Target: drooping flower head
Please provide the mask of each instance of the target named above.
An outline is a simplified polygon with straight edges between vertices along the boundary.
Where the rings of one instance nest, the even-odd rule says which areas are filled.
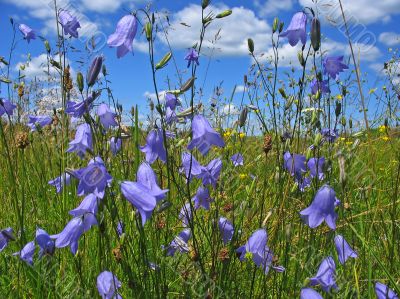
[[[76,217],[71,220],[65,227],[61,233],[51,236],[52,239],[55,239],[55,244],[56,248],[61,248],[69,246],[72,253],[75,255],[77,251],[78,247],[79,240],[82,234],[89,230],[93,225],[97,225],[97,221],[95,215],[91,213],[87,213],[82,216]]]
[[[328,56],[323,59],[324,74],[328,74],[331,78],[335,80],[338,76],[340,72],[342,72],[347,69],[349,69],[347,65],[343,63],[343,56]]]
[[[24,39],[26,39],[29,44],[31,39],[36,39],[36,36],[34,30],[25,24],[20,24],[19,27],[20,32],[24,35]]]
[[[53,120],[52,121],[52,117],[45,115],[38,115],[36,116],[31,115],[27,116],[29,117],[28,125],[31,129],[32,132],[37,130],[38,128],[42,128],[46,126],[51,124]]]
[[[307,166],[310,172],[310,176],[313,178],[317,177],[319,181],[324,179],[324,173],[323,171],[325,163],[325,158],[323,157],[319,157],[321,158],[310,158],[308,162],[307,161]]]
[[[212,202],[215,200],[211,198],[208,188],[204,187],[199,187],[195,195],[192,199],[194,202],[195,209],[202,207],[206,210],[209,210],[210,208],[210,202]]]
[[[251,256],[252,260],[256,266],[262,268],[267,275],[271,267],[278,272],[282,272],[285,270],[282,266],[272,266],[273,254],[271,249],[267,245],[267,241],[268,237],[267,233],[265,229],[259,229],[253,233],[248,240],[246,244],[237,249],[236,252],[240,254],[239,260],[244,261],[246,257]]]
[[[165,107],[169,107],[171,110],[175,110],[176,106],[180,106],[181,104],[179,100],[174,94],[170,93],[166,93],[165,96]]]
[[[33,257],[35,250],[35,245],[34,241],[30,241],[32,242],[27,243],[20,251],[13,254],[13,256],[19,256],[21,260],[22,260],[31,265],[33,264]]]
[[[317,94],[318,90],[320,94],[323,94],[330,93],[330,89],[328,84],[328,80],[319,81],[315,77],[311,83],[311,91],[313,95]]]
[[[333,142],[339,137],[339,133],[338,129],[334,129],[325,128],[321,129],[321,134],[325,140],[332,143]]]
[[[336,197],[335,191],[328,185],[323,185],[317,192],[315,196],[313,201],[309,207],[300,212],[302,220],[311,228],[316,228],[325,220],[326,224],[333,230],[337,229],[336,228],[336,223],[337,215],[335,211],[335,208],[340,202]]]
[[[198,62],[199,56],[199,55],[197,51],[193,48],[190,48],[184,59],[188,61],[188,63],[187,67],[189,68],[192,62],[197,63],[195,64],[199,65],[199,60]]]
[[[279,37],[287,37],[289,43],[292,47],[296,45],[298,42],[300,40],[304,46],[306,44],[307,34],[306,32],[307,18],[306,14],[303,12],[296,12],[298,13],[294,14],[288,27],[284,32],[280,33]]]
[[[16,240],[15,239],[13,232],[13,229],[10,227],[7,228],[0,231],[0,252],[4,250],[10,241]]]
[[[378,299],[399,299],[398,295],[391,289],[386,285],[382,283],[378,282],[376,282],[375,287],[375,293]]]
[[[234,232],[234,228],[231,222],[227,219],[223,217],[220,217],[218,224],[222,239],[222,240],[224,244],[225,245],[230,242],[233,236]]]
[[[8,100],[4,99],[0,99],[0,117],[4,115],[5,114],[9,115],[7,116],[12,116],[14,110],[17,106],[13,104],[13,103]]]
[[[239,166],[243,166],[244,161],[243,156],[241,153],[238,153],[234,154],[231,158],[231,160],[234,166],[237,167]]]
[[[323,299],[323,297],[316,291],[310,288],[303,288],[301,291],[300,295],[300,299]]]
[[[204,116],[200,115],[195,115],[192,122],[192,134],[193,134],[191,142],[188,145],[188,149],[191,150],[196,147],[203,154],[201,155],[206,155],[210,149],[212,145],[220,147],[224,147],[225,143],[221,137],[211,126],[208,120]]]
[[[69,147],[66,152],[75,152],[80,158],[84,158],[84,155],[85,157],[87,151],[93,151],[92,138],[92,133],[89,124],[85,123],[78,126],[75,135],[75,139],[69,143]]]
[[[342,265],[346,262],[348,258],[352,257],[353,258],[357,258],[357,253],[352,249],[348,243],[344,238],[342,235],[337,235],[334,239],[335,245],[338,255],[339,261]]]
[[[36,237],[35,239],[40,248],[39,255],[40,258],[44,255],[53,255],[55,250],[55,244],[54,240],[52,240],[50,236],[45,230],[38,228],[36,231]]]
[[[164,146],[164,138],[162,129],[154,129],[149,132],[149,133],[146,139],[146,145],[141,147],[140,146],[140,150],[146,154],[146,161],[151,164],[154,163],[157,158],[158,158],[163,162],[165,163],[167,158],[166,155],[166,150]],[[167,136],[168,137],[172,136],[171,134],[166,132]]]
[[[215,188],[220,175],[220,174],[222,167],[222,163],[221,159],[217,158],[209,162],[209,164],[205,167],[201,167],[201,173],[197,176],[201,179],[204,186],[211,185]]]
[[[122,146],[122,142],[121,138],[113,137],[112,136],[109,142],[111,152],[115,155],[119,152]]]
[[[97,214],[99,199],[93,194],[88,194],[82,201],[78,207],[70,211],[69,214],[75,217],[77,217],[85,215],[86,213]]]
[[[165,249],[167,250],[166,255],[169,256],[174,256],[174,255],[177,250],[181,253],[185,253],[189,252],[189,247],[187,243],[191,236],[191,232],[190,229],[185,229],[177,235]]]
[[[101,123],[106,130],[112,126],[118,126],[118,124],[115,119],[116,115],[116,113],[112,112],[112,111],[107,105],[103,103],[98,107],[97,114],[99,117]]]
[[[306,166],[306,157],[303,155],[297,154],[293,154],[293,155],[288,152],[287,151],[284,155],[284,166],[289,173],[296,178],[297,181],[301,181],[304,173],[307,171]]]
[[[332,287],[336,289],[337,287],[335,278],[336,272],[336,266],[334,261],[332,257],[329,256],[322,261],[320,265],[317,273],[316,276],[310,279],[310,284],[311,286],[320,285],[325,292],[329,292]]]
[[[141,216],[142,220],[142,226],[150,218],[155,207],[157,202],[165,198],[165,195],[168,191],[168,189],[163,190],[158,186],[155,174],[154,172],[148,163],[142,163],[139,167],[137,174],[137,182],[125,181],[121,183],[121,190],[125,198],[137,209]]]
[[[136,34],[137,30],[137,21],[135,16],[131,15],[127,15],[122,17],[118,23],[115,32],[108,37],[107,43],[109,47],[117,47],[117,58],[121,58],[129,52],[133,52],[132,46],[133,40]]]
[[[78,28],[81,28],[80,24],[76,17],[71,15],[70,11],[64,10],[63,9],[59,11],[58,19],[64,30],[64,34],[68,34],[73,37],[78,38]]]
[[[89,113],[89,112],[93,105],[92,105],[96,98],[96,93],[95,96],[90,95],[83,101],[79,102],[69,101],[67,102],[67,106],[65,112],[70,115],[74,118],[76,119],[81,117],[85,113]]]
[[[66,173],[65,173],[60,176],[54,179],[49,181],[48,184],[52,185],[52,186],[56,187],[56,192],[59,193],[63,190],[64,187],[70,185],[71,178],[70,174]]]
[[[186,172],[185,173],[186,179],[190,179],[190,180],[194,177],[198,178],[200,174],[201,174],[204,167],[195,159],[193,155],[183,151],[182,156],[182,170]]]
[[[123,298],[118,294],[118,290],[122,285],[121,283],[113,273],[108,271],[103,271],[105,272],[100,273],[97,278],[97,288],[100,295],[103,299],[118,299]]]
[[[74,171],[74,176],[79,180],[79,184],[77,190],[77,195],[80,196],[86,195],[92,193],[97,197],[101,199],[104,197],[105,192],[105,188],[112,182],[112,176],[108,173],[103,161],[100,157],[96,157],[90,160],[87,167]]]

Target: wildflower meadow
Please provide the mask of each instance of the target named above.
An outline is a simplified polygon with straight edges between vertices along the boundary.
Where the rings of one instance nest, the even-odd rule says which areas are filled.
[[[267,14],[267,22],[260,19],[239,42],[224,29],[232,18],[245,18],[245,8],[208,0],[189,1],[194,12],[187,21],[142,0],[114,11],[119,19],[105,24],[101,33],[89,28],[79,5],[62,0],[30,2],[16,0],[14,4],[46,15],[47,24],[53,31],[34,27],[30,17],[1,14],[3,43],[0,49],[0,199],[0,298],[359,298],[398,299],[400,294],[400,93],[398,41],[394,37],[377,81],[371,86],[371,78],[379,75],[363,71],[361,62],[375,51],[373,47],[360,54],[360,41],[355,39],[352,28],[355,22],[345,8],[353,2],[342,0],[312,1],[284,16]],[[219,44],[227,40],[233,43],[232,57],[241,51],[248,58],[245,72],[235,71],[235,65],[210,69],[210,65],[225,56],[214,56]],[[327,38],[331,25],[326,17],[326,7],[333,7],[343,43],[339,46]],[[142,91],[146,83],[153,87],[146,99],[122,99],[118,92]],[[42,62],[32,76],[34,61],[30,52],[34,45]],[[119,1],[100,1],[89,5],[107,4],[110,12]],[[229,76],[238,82],[231,90],[224,85]],[[288,65],[282,52],[293,53],[294,60]],[[131,68],[129,62],[140,60],[144,68]],[[172,38],[177,38],[184,50],[177,50]],[[272,1],[266,1],[266,9],[274,13]],[[184,32],[194,31],[195,40],[188,39]],[[247,26],[231,24],[235,31]],[[266,28],[268,34],[257,33],[260,28]],[[218,77],[218,81],[209,82],[209,76]],[[267,43],[270,51],[260,51]]]

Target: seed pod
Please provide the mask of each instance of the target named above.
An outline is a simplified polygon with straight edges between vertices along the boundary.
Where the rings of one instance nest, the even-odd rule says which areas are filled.
[[[272,31],[274,33],[277,31],[279,23],[279,19],[276,17],[275,17],[273,22]]]
[[[311,43],[314,50],[314,51],[318,51],[320,47],[321,39],[321,33],[320,22],[318,18],[314,17],[312,20],[311,27]]]
[[[349,126],[351,130],[353,126],[352,119],[351,117],[349,120]]]
[[[232,10],[226,10],[216,15],[216,19],[217,17],[218,19],[226,17],[232,14]]]
[[[182,93],[187,91],[188,90],[193,86],[195,79],[195,77],[192,77],[186,81],[184,85],[180,88],[180,92]]]
[[[162,59],[159,63],[156,64],[155,69],[157,70],[162,68],[165,67],[171,58],[172,57],[172,53],[170,52],[168,52]]]
[[[152,24],[148,22],[147,24],[146,22],[145,28],[145,32],[147,41],[150,41],[152,37]]]
[[[346,125],[346,118],[343,116],[342,115],[341,122],[342,126],[345,127]]]
[[[47,53],[50,54],[51,50],[50,45],[47,39],[46,41],[45,39],[44,43]]]
[[[339,116],[341,112],[341,103],[338,101],[336,101],[335,113],[336,117],[340,117]]]
[[[244,107],[241,112],[239,119],[239,126],[242,127],[245,125],[247,118],[248,112],[248,108],[246,107]]]
[[[248,48],[250,53],[253,53],[254,51],[254,42],[250,37],[248,40]]]
[[[93,61],[87,74],[87,83],[88,87],[89,87],[93,86],[96,81],[99,74],[102,68],[103,58],[102,56],[96,56]]]
[[[282,97],[286,99],[287,99],[287,96],[284,89],[283,88],[279,88],[279,90],[278,90]]]
[[[80,90],[81,94],[84,88],[83,76],[81,72],[78,72],[77,75],[77,79],[76,79],[78,86],[79,92]]]

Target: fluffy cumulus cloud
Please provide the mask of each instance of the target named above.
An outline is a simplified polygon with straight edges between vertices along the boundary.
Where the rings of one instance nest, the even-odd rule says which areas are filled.
[[[233,104],[231,103],[232,104],[227,104],[223,107],[222,111],[222,115],[225,116],[232,115],[236,115],[240,114],[240,112],[238,108]]]
[[[384,44],[390,47],[390,46],[394,46],[400,44],[400,35],[399,33],[391,32],[382,32],[379,36],[379,41]]]
[[[252,10],[242,7],[232,7],[232,15],[226,18],[214,20],[208,28],[206,34],[202,50],[205,54],[217,56],[240,56],[248,54],[247,41],[249,37],[253,38],[256,47],[262,47],[268,43],[270,39],[269,35],[270,31],[270,27],[265,20],[258,18]],[[168,33],[168,39],[171,46],[176,49],[182,49],[192,47],[199,39],[199,35],[201,27],[201,6],[192,4],[170,16],[171,28]],[[215,14],[229,8],[224,5],[215,6],[211,5],[206,10],[211,11]],[[166,44],[164,33],[160,33],[158,37]]]
[[[348,22],[355,23],[368,24],[378,22],[388,22],[396,15],[400,14],[400,9],[399,0],[385,0],[381,1],[371,0],[342,0],[343,7],[347,18]],[[343,23],[339,3],[338,1],[326,0],[320,0],[316,3],[312,0],[299,0],[300,4],[304,6],[313,7],[318,6],[318,11],[333,25]]]
[[[295,2],[294,0],[255,0],[253,4],[257,10],[257,13],[261,16],[277,16],[279,12],[284,11],[288,11],[293,9]]]

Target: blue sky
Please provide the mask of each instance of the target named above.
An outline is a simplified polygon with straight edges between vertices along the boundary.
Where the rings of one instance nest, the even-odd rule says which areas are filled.
[[[209,29],[207,40],[212,39],[220,28],[221,38],[214,44],[207,42],[200,58],[200,72],[198,77],[204,85],[204,101],[208,101],[215,86],[222,82],[226,97],[230,96],[233,86],[243,84],[243,75],[247,73],[251,60],[248,54],[246,40],[250,37],[254,39],[257,54],[266,53],[263,57],[268,57],[271,52],[270,32],[273,19],[276,15],[288,25],[293,13],[307,6],[315,8],[315,4],[310,0],[250,0],[246,1],[232,0],[230,1],[211,1],[210,10],[216,13],[228,8],[233,10],[233,14],[227,18],[215,21]],[[353,33],[352,38],[355,45],[356,56],[360,59],[363,78],[369,81],[365,89],[381,86],[384,81],[375,82],[385,61],[391,58],[391,54],[387,49],[399,47],[400,41],[400,9],[399,0],[342,0]],[[114,49],[103,46],[100,52],[105,55],[114,95],[127,109],[137,103],[144,109],[146,105],[146,97],[154,97],[148,59],[146,42],[139,27],[137,39],[134,44],[134,55],[129,54],[118,60]],[[105,0],[79,0],[73,1],[61,0],[60,6],[67,5],[79,15],[81,22],[80,38],[71,40],[71,44],[77,49],[84,49],[85,43],[94,32],[105,38],[113,32],[119,19],[132,10],[145,7],[147,1]],[[48,6],[54,1],[46,0],[0,0],[1,13],[0,22],[1,33],[0,56],[8,57],[12,34],[9,17],[13,17],[17,23],[24,23],[35,29],[37,33],[49,39],[54,47],[55,29],[54,11]],[[187,48],[191,47],[198,37],[200,25],[200,1],[152,1],[152,10],[168,13],[171,25],[168,35],[179,68],[185,78],[189,77],[184,59]],[[350,52],[341,24],[337,0],[320,0],[318,6],[322,23],[322,32],[325,38],[322,47],[331,54],[348,56]],[[17,31],[17,46],[12,61],[14,71],[17,64],[25,61],[29,52],[31,56],[30,66],[24,72],[28,79],[37,76],[43,75],[44,47],[40,40],[34,40],[28,45]],[[281,58],[282,68],[290,67],[290,61],[297,65],[297,52],[299,47],[291,48],[285,40],[281,40]],[[167,88],[166,77],[175,87],[178,82],[174,65],[171,63],[158,74],[160,91]],[[70,59],[73,70],[86,72],[87,64],[81,65],[76,62],[87,56],[83,53],[71,53]],[[160,34],[156,46],[156,57],[161,58],[168,50],[164,37]],[[238,92],[235,96],[236,104],[242,97]],[[189,27],[180,24],[185,22]]]

